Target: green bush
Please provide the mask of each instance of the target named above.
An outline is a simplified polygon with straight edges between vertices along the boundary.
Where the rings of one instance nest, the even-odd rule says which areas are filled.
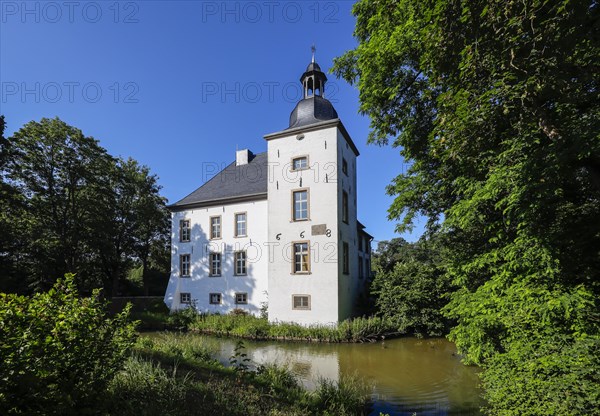
[[[60,279],[49,292],[26,297],[9,294],[0,294],[0,402],[0,414],[46,415],[61,414],[95,414],[108,384],[123,365],[135,340],[134,324],[128,322],[129,307],[112,318],[108,317],[105,304],[100,298],[100,290],[95,290],[90,298],[79,298],[72,275],[67,275],[64,279]]]
[[[583,337],[578,339],[568,336],[556,335],[538,339],[528,339],[513,342],[506,353],[497,354],[486,363],[483,375],[483,382],[489,407],[486,412],[490,415],[589,415],[598,414],[600,407],[600,337]]]

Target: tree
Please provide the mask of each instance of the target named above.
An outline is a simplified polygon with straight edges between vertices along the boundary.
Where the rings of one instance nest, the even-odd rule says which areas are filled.
[[[416,215],[427,216],[429,229],[440,226],[448,237],[447,271],[459,287],[445,311],[459,323],[450,334],[467,362],[483,365],[490,412],[502,413],[512,405],[511,414],[568,414],[591,414],[598,401],[598,369],[586,374],[586,383],[574,382],[579,367],[571,360],[555,360],[565,351],[576,351],[579,357],[597,350],[599,338],[597,303],[600,287],[600,142],[599,58],[600,52],[600,7],[596,1],[561,1],[524,0],[520,2],[439,0],[434,2],[381,0],[376,2],[360,1],[355,6],[357,47],[335,61],[334,72],[359,87],[361,112],[371,117],[370,142],[400,146],[403,157],[413,162],[408,172],[395,178],[387,191],[396,197],[389,211],[390,219],[402,219],[399,229],[409,229]],[[526,401],[519,383],[507,383],[499,375],[504,367],[514,377],[536,385],[537,411]],[[537,370],[545,375],[535,379]],[[597,366],[597,361],[583,360]],[[553,371],[549,362],[557,363]]]
[[[5,208],[0,215],[0,226],[7,231],[0,238],[0,272],[11,279],[3,279],[4,290],[25,292],[13,282],[28,282],[33,291],[51,287],[56,275],[76,273],[79,287],[87,292],[96,287],[103,287],[107,296],[119,294],[121,281],[136,260],[145,266],[150,262],[153,246],[168,240],[168,215],[156,178],[148,168],[131,159],[125,160],[113,158],[94,138],[85,136],[81,131],[56,118],[27,123],[9,139],[0,141],[2,184],[3,195],[13,195],[0,201]],[[144,272],[146,287],[150,277]]]
[[[84,248],[85,239],[90,233],[86,221],[86,212],[96,203],[86,191],[88,186],[102,176],[102,169],[109,161],[109,157],[105,150],[92,138],[84,136],[80,130],[70,126],[58,119],[42,119],[39,123],[32,121],[15,133],[11,139],[10,160],[7,167],[8,173],[23,199],[25,207],[21,217],[12,219],[21,224],[25,235],[26,245],[22,251],[24,271],[34,289],[47,289],[55,282],[52,277],[77,272],[82,262],[87,258]]]
[[[90,215],[93,219],[92,227],[97,230],[98,235],[92,242],[92,248],[97,255],[103,274],[104,287],[115,297],[120,291],[119,286],[126,273],[132,266],[134,259],[142,264],[142,278],[145,295],[149,290],[149,264],[153,245],[167,237],[169,226],[165,200],[159,193],[160,189],[156,176],[151,174],[148,167],[139,165],[134,159],[119,159],[111,167],[107,176],[108,186],[99,186],[94,189],[95,198],[98,202]]]
[[[436,236],[432,238],[424,238],[414,243],[409,243],[400,238],[380,242],[373,260],[375,277],[372,283],[371,292],[375,297],[375,303],[378,315],[394,320],[397,324],[400,333],[412,333],[418,336],[440,336],[446,334],[449,328],[449,322],[442,314],[442,308],[448,303],[451,290],[450,280],[445,273],[442,261],[440,237]]]

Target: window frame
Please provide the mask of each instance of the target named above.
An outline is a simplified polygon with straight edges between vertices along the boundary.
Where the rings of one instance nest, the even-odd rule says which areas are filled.
[[[223,230],[222,229],[222,224],[223,226],[222,220],[222,216],[220,215],[216,215],[218,216],[210,216],[209,219],[209,223],[210,239],[213,240],[222,239]],[[218,218],[219,220],[219,236],[215,238],[215,235],[213,227],[213,219],[215,219]]]
[[[349,275],[349,244],[346,242],[342,242],[342,269],[343,274]]]
[[[359,279],[360,279],[364,278],[364,274],[363,263],[364,263],[363,258],[364,257],[360,256],[358,258],[358,265],[359,271],[358,275]]]
[[[234,295],[236,305],[247,305],[248,303],[248,293],[246,292],[236,292]],[[238,300],[238,296],[244,296],[245,298],[245,300],[240,301]]]
[[[347,176],[348,176],[348,163],[346,159],[342,157],[342,173]]]
[[[222,294],[220,293],[209,293],[209,304],[212,305],[221,305],[222,303]],[[213,302],[213,296],[218,296],[218,302]]]
[[[346,191],[342,190],[342,221],[346,224],[350,223],[349,222],[349,213],[348,198],[348,194]]]
[[[210,252],[209,255],[209,276],[212,277],[220,277],[222,274],[222,253],[218,252]],[[218,256],[218,273],[213,273],[213,256]]]
[[[189,219],[180,219],[179,224],[179,241],[182,242],[190,242],[191,240],[191,220]],[[183,234],[184,229],[187,230],[187,239],[184,239],[184,232]],[[183,227],[184,222],[188,224],[186,228]]]
[[[294,157],[291,160],[291,169],[289,169],[293,172],[296,172],[310,169],[309,156],[307,155],[302,155]],[[303,159],[307,160],[306,161],[306,165],[305,167],[295,168],[295,166],[294,162],[297,160],[301,160]]]
[[[184,254],[180,254],[179,257],[179,277],[183,277],[186,278],[191,276],[191,255],[190,253],[186,253]],[[187,273],[184,273],[184,269],[183,264],[184,266],[184,260],[183,262],[184,257],[187,257]]]
[[[247,212],[237,212],[235,213],[234,214],[234,237],[236,238],[240,238],[247,237],[248,235],[248,217]],[[238,216],[240,215],[244,215],[244,222],[245,234],[238,234]]]
[[[305,294],[292,294],[292,310],[311,310],[311,295]],[[306,298],[307,300],[307,306],[302,306],[296,307],[295,302],[295,298]]]
[[[246,276],[247,274],[247,254],[245,250],[239,250],[234,252],[234,275],[237,276]],[[238,273],[238,256],[239,254],[243,254],[243,273],[241,272]]]
[[[189,292],[180,292],[180,303],[183,304],[191,304],[191,293]],[[184,297],[186,294],[189,299],[188,301],[184,300]]]
[[[293,241],[291,246],[292,250],[292,268],[291,273],[295,275],[311,274],[311,259],[310,240],[303,240],[299,241]],[[301,244],[306,244],[307,249],[306,253],[308,257],[307,260],[307,271],[296,271],[296,246]],[[299,262],[302,264],[302,261]]]
[[[292,222],[310,221],[310,188],[298,188],[300,189],[295,189],[291,191],[291,212]],[[306,202],[307,206],[306,213],[306,218],[302,218],[298,219],[296,218],[295,199],[294,197],[296,193],[300,193],[302,192],[306,192]]]

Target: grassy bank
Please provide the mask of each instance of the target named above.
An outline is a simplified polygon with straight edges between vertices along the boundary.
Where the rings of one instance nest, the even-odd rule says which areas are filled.
[[[198,337],[192,335],[165,333],[156,338],[140,338],[131,357],[110,385],[107,413],[123,415],[170,415],[193,414],[228,415],[358,415],[367,413],[367,387],[353,379],[344,379],[339,382],[321,381],[314,392],[305,391],[288,370],[273,366],[260,366],[255,370],[251,370],[246,360],[243,346],[237,349],[232,361],[232,367],[225,367],[212,358],[214,352]]]
[[[341,322],[335,326],[313,325],[306,327],[292,323],[270,323],[264,318],[260,318],[249,315],[227,314],[229,315],[199,315],[193,319],[189,325],[190,330],[208,334],[262,340],[289,340],[313,342],[330,342],[334,343],[347,342],[366,342],[399,335],[396,325],[390,320],[377,317],[357,318]]]

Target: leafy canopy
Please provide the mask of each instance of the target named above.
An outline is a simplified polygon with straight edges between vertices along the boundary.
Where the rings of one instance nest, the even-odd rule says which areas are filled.
[[[371,117],[370,142],[400,146],[403,157],[412,163],[409,171],[394,178],[387,191],[396,197],[389,211],[390,218],[401,220],[399,230],[410,228],[416,215],[427,216],[430,231],[440,227],[448,239],[445,261],[448,274],[459,288],[444,311],[458,323],[450,334],[467,362],[483,365],[490,412],[500,413],[514,405],[509,414],[590,414],[598,402],[598,362],[585,355],[597,350],[599,326],[597,298],[600,293],[600,66],[600,6],[597,1],[566,0],[482,1],[364,0],[355,4],[357,47],[335,60],[334,73],[359,87],[361,112]],[[586,382],[575,383],[581,362],[558,359],[561,349],[595,366],[593,371],[580,373]],[[537,386],[536,408],[527,405],[522,382]],[[507,383],[503,373],[520,382]]]

